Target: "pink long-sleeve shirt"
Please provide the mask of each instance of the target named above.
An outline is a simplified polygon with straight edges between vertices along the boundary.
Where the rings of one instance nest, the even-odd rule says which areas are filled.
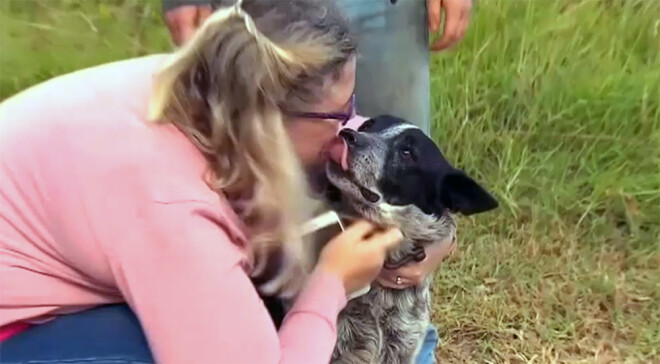
[[[54,78],[0,103],[0,326],[28,322],[33,323],[103,304],[127,301],[139,318],[157,362],[172,363],[327,363],[335,344],[337,315],[347,302],[344,289],[338,277],[317,270],[277,332],[264,305],[248,278],[245,252],[250,239],[227,201],[207,187],[203,179],[205,159],[184,135],[171,125],[153,125],[145,121],[152,76],[166,55],[156,55],[102,65]]]

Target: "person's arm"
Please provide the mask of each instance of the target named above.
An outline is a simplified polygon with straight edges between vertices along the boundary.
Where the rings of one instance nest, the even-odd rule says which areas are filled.
[[[178,47],[190,38],[195,31],[212,12],[212,0],[163,0],[162,5],[164,20],[167,26],[173,41]]]
[[[314,271],[307,286],[286,318],[278,334],[263,303],[241,265],[243,255],[222,227],[226,220],[206,202],[185,202],[167,204],[154,204],[140,208],[138,217],[130,225],[122,227],[124,239],[112,248],[111,260],[118,286],[137,315],[144,329],[156,360],[165,363],[313,363],[328,362],[336,341],[336,322],[338,313],[345,306],[345,289],[337,276],[321,271]]]

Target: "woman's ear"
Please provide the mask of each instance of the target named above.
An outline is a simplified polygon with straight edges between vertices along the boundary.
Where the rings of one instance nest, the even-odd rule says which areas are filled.
[[[481,213],[494,209],[498,207],[498,203],[492,195],[471,178],[463,172],[455,169],[450,172],[443,177],[436,186],[441,205],[453,212],[458,212],[466,216],[474,214]]]

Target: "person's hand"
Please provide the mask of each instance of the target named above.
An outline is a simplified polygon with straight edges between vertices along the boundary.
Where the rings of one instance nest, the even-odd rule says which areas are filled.
[[[351,225],[344,231],[331,240],[322,250],[317,268],[336,275],[342,280],[347,296],[369,284],[376,278],[384,263],[387,251],[401,242],[403,236],[400,230],[394,228],[383,230],[370,223],[363,220],[359,220]]]
[[[428,18],[429,31],[434,34],[439,31],[442,18],[441,14],[443,9],[445,14],[444,28],[441,37],[436,40],[430,47],[432,51],[438,51],[450,48],[460,41],[463,37],[470,21],[472,5],[472,0],[427,0]]]
[[[165,21],[174,42],[178,46],[180,46],[186,42],[194,33],[197,29],[212,12],[211,5],[184,5],[173,8],[165,13]]]
[[[443,261],[455,251],[456,247],[456,241],[455,236],[426,247],[426,257],[423,261],[410,263],[397,269],[390,270],[383,268],[376,280],[381,285],[389,288],[398,289],[402,289],[421,284],[426,277],[434,272]]]

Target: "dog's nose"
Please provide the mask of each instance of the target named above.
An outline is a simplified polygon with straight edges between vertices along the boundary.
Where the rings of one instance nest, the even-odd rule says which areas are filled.
[[[360,138],[361,140],[360,135],[358,132],[351,129],[343,129],[339,132],[339,136],[342,137],[349,147],[356,147],[361,145]]]

